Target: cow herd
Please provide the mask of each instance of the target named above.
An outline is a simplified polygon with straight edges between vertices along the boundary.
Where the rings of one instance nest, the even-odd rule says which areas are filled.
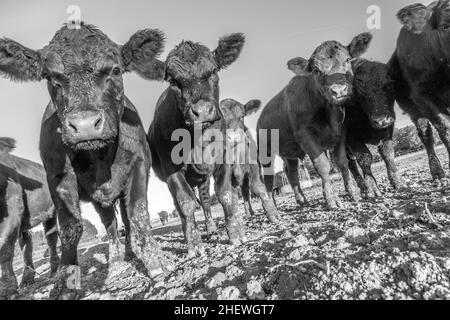
[[[92,202],[109,236],[109,262],[133,257],[142,262],[151,279],[172,269],[152,236],[147,199],[147,188],[151,166],[159,179],[166,182],[181,220],[189,258],[205,254],[194,213],[199,202],[204,210],[207,235],[211,235],[218,231],[211,215],[209,188],[212,177],[216,196],[224,211],[226,229],[231,245],[239,245],[248,241],[238,207],[239,194],[243,196],[246,213],[253,214],[249,194],[257,195],[270,222],[277,223],[281,218],[272,194],[273,176],[269,170],[277,153],[270,153],[270,162],[247,163],[243,161],[223,162],[224,153],[211,153],[212,161],[207,162],[187,161],[180,163],[173,161],[173,151],[178,142],[171,138],[177,129],[205,133],[213,129],[223,134],[223,141],[242,141],[252,149],[278,144],[277,152],[284,162],[284,168],[298,205],[309,205],[300,186],[298,168],[305,155],[310,158],[322,182],[323,196],[329,209],[343,207],[330,179],[331,157],[339,169],[351,201],[382,196],[371,170],[372,155],[366,144],[376,145],[386,165],[392,188],[408,188],[398,174],[394,161],[393,134],[395,120],[394,102],[410,116],[426,149],[433,179],[444,179],[446,175],[435,152],[432,131],[433,125],[450,154],[450,0],[440,0],[429,5],[413,4],[400,10],[397,16],[402,25],[394,54],[386,64],[361,58],[373,39],[370,33],[357,34],[348,44],[328,40],[313,50],[309,59],[297,57],[287,61],[287,68],[295,74],[292,80],[266,104],[258,120],[257,132],[278,130],[279,136],[258,134],[255,142],[244,123],[244,117],[262,107],[260,100],[252,100],[244,104],[233,99],[219,100],[219,72],[237,60],[245,42],[244,34],[236,33],[222,37],[214,50],[196,42],[184,41],[171,50],[165,61],[157,60],[164,47],[164,33],[156,28],[138,31],[124,44],[116,44],[96,27],[84,23],[79,30],[63,26],[43,49],[34,50],[8,38],[0,38],[0,75],[17,82],[46,80],[50,99],[41,121],[40,150],[43,167],[10,154],[16,142],[9,138],[0,138],[0,298],[10,298],[18,289],[12,264],[15,244],[18,239],[24,258],[23,285],[31,283],[35,275],[29,229],[43,222],[51,254],[51,271],[57,275],[51,295],[56,298],[73,298],[77,291],[64,285],[72,267],[78,264],[77,249],[83,230],[80,201]],[[123,74],[133,72],[148,80],[167,81],[168,87],[159,98],[150,127],[146,133],[137,110],[124,93]],[[115,207],[119,209],[125,229],[125,247],[119,240]],[[213,140],[197,141],[194,133],[191,144],[206,150]],[[61,258],[56,251],[58,233],[61,243]],[[182,156],[191,161],[195,154],[193,150]]]

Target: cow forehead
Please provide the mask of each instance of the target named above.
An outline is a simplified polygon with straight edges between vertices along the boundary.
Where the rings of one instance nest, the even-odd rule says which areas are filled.
[[[115,62],[118,63],[120,58],[119,46],[116,44],[97,28],[91,25],[82,25],[80,29],[70,29],[65,26],[58,31],[48,45],[42,50],[47,59],[47,65],[51,64],[65,73],[70,76],[76,74],[80,75],[92,73],[106,64]]]
[[[323,43],[318,47],[317,47],[312,56],[313,59],[318,59],[322,60],[331,59],[336,59],[340,61],[342,60],[344,61],[350,57],[350,55],[348,51],[348,49],[338,42],[334,41],[327,41]]]
[[[166,61],[167,73],[172,77],[180,81],[188,82],[202,79],[217,71],[218,67],[213,55],[211,51],[206,46],[189,41],[184,41],[170,52]]]

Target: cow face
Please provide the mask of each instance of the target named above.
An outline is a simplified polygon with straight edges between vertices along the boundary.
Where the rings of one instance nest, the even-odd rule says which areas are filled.
[[[57,32],[49,44],[41,50],[31,50],[9,39],[0,39],[0,73],[12,79],[21,81],[46,79],[49,93],[61,124],[60,130],[63,142],[73,150],[96,150],[107,146],[116,140],[119,130],[119,124],[124,108],[124,90],[122,76],[124,72],[134,71],[150,79],[149,70],[154,58],[162,51],[164,38],[162,33],[158,30],[142,30],[133,35],[125,45],[121,46],[114,43],[108,37],[95,27],[83,24],[80,29],[70,29],[65,26]],[[155,74],[155,79],[161,76]]]
[[[251,100],[246,104],[244,105],[237,101],[233,99],[225,99],[220,102],[220,110],[226,125],[227,133],[227,137],[228,141],[237,143],[242,141],[242,134],[246,129],[244,122],[244,117],[254,113],[261,107],[261,100]]]
[[[349,45],[345,46],[335,41],[326,41],[316,48],[308,62],[307,60],[300,58],[291,59],[288,63],[288,68],[299,75],[309,74],[313,76],[323,97],[331,103],[339,105],[345,102],[352,95],[352,78],[353,74],[351,61],[360,56],[366,51],[372,38],[371,33],[363,33],[353,38]]]
[[[394,82],[389,74],[387,65],[377,62],[361,60],[354,61],[354,81],[353,83],[355,99],[359,102],[364,112],[368,117],[372,127],[376,129],[382,129],[393,125],[395,120],[394,106],[395,96]]]
[[[397,17],[405,29],[415,34],[419,34],[429,30],[437,30],[446,31],[450,29],[450,0],[441,0],[433,2],[427,6],[419,3],[409,5],[403,8],[397,13]]]
[[[165,63],[166,69],[166,79],[170,84],[176,94],[180,110],[184,116],[186,126],[190,128],[194,126],[194,123],[201,123],[203,127],[207,127],[212,123],[220,119],[220,115],[218,107],[219,101],[219,79],[218,72],[232,63],[238,58],[245,40],[243,34],[238,33],[225,37],[221,38],[217,48],[211,52],[207,47],[200,44],[189,41],[184,41],[169,53]]]

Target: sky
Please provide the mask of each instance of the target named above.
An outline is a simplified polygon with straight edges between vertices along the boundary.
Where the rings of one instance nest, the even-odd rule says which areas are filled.
[[[368,7],[375,4],[380,7],[381,29],[371,31],[374,37],[365,58],[387,62],[394,50],[397,36],[401,26],[395,15],[400,8],[417,1],[391,0],[241,0],[133,0],[123,1],[91,0],[87,1],[47,0],[34,1],[0,0],[0,37],[11,38],[30,48],[39,49],[46,45],[68,17],[66,10],[69,5],[76,5],[80,7],[83,21],[97,26],[115,42],[124,44],[135,31],[145,28],[159,28],[165,33],[167,40],[161,59],[165,59],[169,51],[182,40],[190,40],[203,43],[213,50],[221,36],[235,32],[243,32],[246,36],[246,43],[238,60],[226,69],[219,73],[221,98],[233,98],[244,103],[251,99],[260,99],[264,105],[288,83],[292,75],[285,65],[290,58],[301,56],[307,58],[320,43],[327,40],[336,40],[347,45],[355,35],[367,31]],[[44,81],[37,83],[16,83],[0,78],[0,136],[8,136],[17,139],[16,155],[40,162],[38,147],[41,117],[50,98]],[[125,93],[137,108],[146,129],[152,120],[157,99],[168,85],[164,83],[147,81],[134,74],[126,74],[124,78]],[[149,210],[152,217],[162,210],[171,211],[174,207],[166,185],[160,181],[152,174],[149,185]],[[397,128],[411,124],[409,118],[396,108]],[[247,126],[254,130],[260,112],[245,119]],[[97,226],[99,220],[90,207],[83,206],[83,215],[91,216]]]

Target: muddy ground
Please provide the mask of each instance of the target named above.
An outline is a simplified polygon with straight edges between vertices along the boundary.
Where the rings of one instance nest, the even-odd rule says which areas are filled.
[[[305,192],[312,206],[298,208],[291,193],[276,197],[283,220],[280,225],[271,225],[265,217],[258,201],[252,202],[258,215],[245,219],[248,243],[235,248],[226,244],[223,215],[220,208],[215,208],[214,215],[220,228],[219,238],[214,241],[206,241],[206,257],[185,260],[186,249],[178,219],[172,219],[169,226],[154,226],[154,233],[162,248],[174,261],[176,269],[158,282],[151,281],[127,262],[108,266],[107,245],[100,243],[88,246],[79,251],[82,270],[82,299],[450,299],[450,208],[430,209],[431,215],[426,213],[424,203],[439,204],[446,203],[450,193],[446,187],[431,181],[426,156],[422,153],[398,159],[401,175],[409,182],[410,190],[395,192],[389,187],[384,167],[376,165],[375,174],[384,195],[382,199],[352,203],[343,194],[342,181],[335,182],[344,201],[345,209],[333,211],[325,211],[320,188],[317,184]],[[49,277],[49,265],[44,257],[35,255],[36,267],[38,274],[34,285],[20,291],[19,299],[47,299],[52,283]],[[445,150],[440,149],[439,154],[448,171],[448,161]]]

